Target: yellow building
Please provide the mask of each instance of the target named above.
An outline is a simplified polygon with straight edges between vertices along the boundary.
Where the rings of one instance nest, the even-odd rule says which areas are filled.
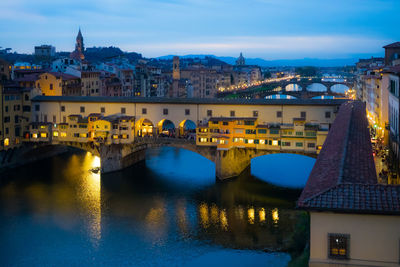
[[[304,118],[294,118],[292,124],[258,124],[258,119],[255,117],[244,118],[234,117],[214,117],[209,120],[207,124],[197,128],[196,144],[200,146],[215,146],[220,150],[227,150],[234,147],[241,148],[251,148],[280,151],[291,151],[295,152],[300,151],[314,153],[318,153],[324,142],[328,131],[320,128],[319,125],[307,123]]]
[[[1,122],[0,127],[1,149],[6,149],[18,146],[24,138],[29,138],[29,122],[31,115],[31,89],[21,87],[13,83],[4,83],[0,86],[2,106],[1,107]]]
[[[40,89],[42,94],[48,96],[77,95],[81,95],[81,85],[80,78],[75,76],[63,73],[57,72],[46,72],[38,76],[39,78],[36,82],[36,87]]]

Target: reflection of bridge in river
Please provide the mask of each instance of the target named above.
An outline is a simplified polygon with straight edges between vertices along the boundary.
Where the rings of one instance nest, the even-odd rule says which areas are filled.
[[[353,88],[353,80],[346,79],[333,81],[319,78],[293,78],[289,79],[283,79],[278,81],[274,81],[261,85],[249,87],[241,90],[240,89],[231,91],[219,92],[217,95],[218,98],[264,98],[275,94],[287,95],[298,98],[307,99],[322,96],[330,96],[342,98],[345,97],[344,92],[337,92],[332,88],[338,85],[346,86],[349,89]],[[310,87],[315,84],[324,86],[326,90],[316,91],[310,90]],[[290,90],[286,87],[290,85],[296,85],[300,87],[300,90]]]

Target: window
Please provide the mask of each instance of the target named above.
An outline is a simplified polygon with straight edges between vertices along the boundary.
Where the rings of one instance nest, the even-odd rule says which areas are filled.
[[[315,148],[315,143],[308,143],[307,146],[309,148]]]
[[[279,130],[277,129],[271,129],[270,132],[270,134],[279,134]]]
[[[185,109],[185,115],[190,115],[190,109]]]
[[[256,134],[256,130],[246,129],[245,132],[247,134]]]
[[[147,114],[147,109],[146,108],[142,108],[142,114]]]
[[[15,123],[18,123],[19,117],[18,115],[15,115],[14,120]]]
[[[36,104],[35,107],[35,111],[40,111],[40,105]]]
[[[303,132],[300,131],[296,131],[296,136],[303,136]]]
[[[126,109],[127,108],[123,107],[121,109],[121,114],[125,114],[126,113]]]
[[[235,117],[235,111],[230,111],[230,115],[231,117]]]
[[[166,109],[163,109],[163,115],[168,115],[168,109],[164,108]]]
[[[47,115],[44,115],[44,122],[47,122]]]
[[[301,142],[296,142],[296,147],[303,147],[303,143]]]
[[[101,113],[105,113],[105,107],[101,107],[100,110]]]
[[[325,114],[325,118],[331,118],[331,112],[330,111],[326,111]]]
[[[301,119],[302,118],[306,118],[306,112],[304,111],[303,110],[300,114]]]
[[[254,125],[254,121],[244,121],[244,125],[251,125],[249,126]]]
[[[53,90],[53,85],[54,84],[50,83],[50,90]]]
[[[292,144],[289,142],[282,141],[282,146],[289,146]]]
[[[309,137],[315,137],[316,136],[316,132],[312,131],[314,132],[306,132],[306,136]]]
[[[8,106],[5,106],[5,112],[8,112]]]
[[[282,118],[282,111],[277,111],[276,115],[278,119],[279,118]]]
[[[61,112],[65,112],[65,106],[61,106]]]
[[[207,116],[210,117],[212,116],[212,110],[207,110]]]
[[[85,107],[81,106],[80,108],[80,112],[83,113],[85,112]]]
[[[349,257],[349,253],[350,235],[346,234],[328,234],[328,258],[337,259],[348,259]]]
[[[31,107],[28,105],[24,105],[23,108],[23,112],[30,112],[31,111]]]
[[[35,122],[39,122],[39,115],[36,114],[35,117]]]
[[[29,101],[29,95],[27,94],[25,94],[25,101]]]
[[[5,118],[4,116],[4,123],[6,123],[10,122],[10,116],[6,116]]]
[[[253,117],[258,117],[258,111],[253,111]]]
[[[222,124],[226,126],[228,125],[228,122],[223,122]]]
[[[56,123],[56,117],[57,116],[53,115],[53,123]]]
[[[267,130],[265,129],[258,129],[258,134],[266,134],[267,132]]]

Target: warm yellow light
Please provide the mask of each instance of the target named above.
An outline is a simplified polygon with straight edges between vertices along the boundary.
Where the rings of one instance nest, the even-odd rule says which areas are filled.
[[[261,208],[259,212],[259,218],[260,222],[264,222],[266,218],[266,216],[264,208]]]
[[[273,140],[272,143],[272,145],[277,146],[278,144],[278,140]]]
[[[274,223],[277,223],[279,220],[279,216],[278,209],[276,208],[272,210],[272,219]]]
[[[249,144],[253,144],[254,142],[254,140],[253,139],[249,139],[248,142]]]
[[[58,137],[59,135],[58,131],[54,131],[53,134],[54,137]]]
[[[46,138],[47,137],[47,133],[40,133],[40,137],[42,138]]]
[[[249,208],[248,211],[248,221],[250,224],[254,224],[255,217],[255,213],[254,208]]]
[[[260,140],[260,144],[265,144],[265,140],[261,139],[263,140]]]
[[[4,141],[4,146],[9,146],[9,138],[5,138]]]
[[[214,204],[212,204],[210,213],[211,221],[214,225],[215,224],[218,222],[219,218],[219,214],[218,207]]]
[[[61,132],[60,135],[62,137],[66,137],[67,135],[67,133],[65,132]]]
[[[208,208],[206,204],[205,203],[201,203],[199,206],[199,209],[200,221],[204,229],[209,227],[209,221]]]
[[[111,137],[114,139],[118,139],[118,135],[115,134]]]
[[[32,138],[36,139],[37,137],[38,139],[38,134],[37,133],[33,133],[32,136]]]
[[[223,209],[220,213],[220,220],[222,229],[226,231],[228,230],[228,220],[226,215],[226,211],[224,210]]]

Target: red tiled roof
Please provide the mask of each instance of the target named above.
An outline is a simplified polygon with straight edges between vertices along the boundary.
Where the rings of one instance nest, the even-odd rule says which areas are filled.
[[[79,77],[72,75],[60,72],[48,72],[48,73],[53,75],[57,78],[61,78],[60,77],[64,80],[68,80],[79,79]]]
[[[397,42],[390,44],[383,47],[384,48],[400,48],[400,42]]]
[[[400,214],[400,187],[377,184],[377,180],[375,166],[372,154],[372,149],[368,127],[368,123],[365,112],[365,104],[359,101],[343,103],[342,105],[313,168],[306,185],[298,201],[297,207],[312,210],[324,210],[359,213],[371,213]]]

